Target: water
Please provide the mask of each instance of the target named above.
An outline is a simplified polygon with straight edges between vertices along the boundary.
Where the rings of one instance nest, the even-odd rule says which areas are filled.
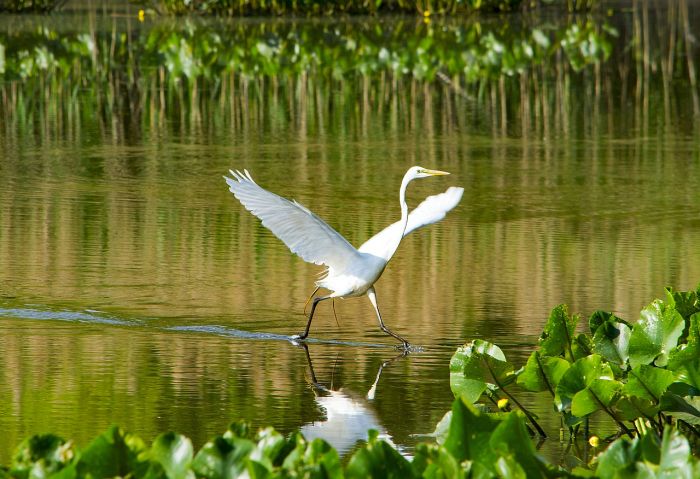
[[[500,76],[464,93],[439,82],[372,76],[330,81],[310,76],[255,79],[229,103],[201,92],[192,103],[142,87],[138,115],[122,105],[100,101],[87,85],[72,100],[54,104],[63,86],[46,86],[46,97],[16,94],[5,83],[0,162],[0,421],[0,462],[8,462],[12,448],[31,433],[54,432],[83,445],[113,422],[148,439],[168,429],[187,434],[198,447],[237,419],[328,438],[347,454],[370,426],[407,453],[430,433],[452,402],[448,378],[449,357],[459,345],[477,337],[497,342],[516,365],[524,364],[551,308],[563,302],[584,316],[602,308],[630,320],[666,286],[690,290],[700,281],[700,124],[690,70],[697,71],[698,47],[683,50],[684,1],[667,11],[640,9],[618,12],[610,21],[619,32],[610,62],[575,72],[570,66],[534,67],[527,78]],[[337,325],[329,302],[319,305],[307,351],[287,339],[304,328],[303,307],[320,269],[295,257],[229,194],[222,176],[231,168],[247,168],[261,186],[306,205],[357,246],[399,217],[398,188],[403,172],[413,164],[450,171],[452,176],[414,181],[408,192],[409,206],[454,184],[465,187],[463,201],[443,221],[407,236],[376,287],[386,325],[424,349],[401,357],[393,339],[380,332],[367,298],[336,300]],[[546,399],[523,394],[553,437],[541,447],[550,460],[561,462],[557,422]],[[663,41],[643,42],[638,54],[625,46],[649,33],[663,39],[665,19],[675,22],[673,55],[667,56]]]

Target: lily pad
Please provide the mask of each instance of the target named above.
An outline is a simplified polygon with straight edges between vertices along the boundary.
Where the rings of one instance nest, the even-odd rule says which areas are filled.
[[[594,380],[606,380],[611,381],[615,379],[610,365],[599,355],[594,354],[585,358],[580,359],[573,363],[569,369],[563,375],[556,389],[555,403],[560,411],[571,411],[572,402],[574,397],[578,393],[591,386]]]
[[[629,357],[629,342],[632,330],[628,323],[622,320],[613,314],[600,311],[596,311],[589,319],[589,324],[593,338],[592,340],[594,352],[600,355],[609,361],[623,367],[626,363]]]
[[[598,410],[612,407],[617,401],[623,386],[619,381],[608,379],[593,379],[588,386],[574,395],[571,405],[571,412],[574,416],[583,417],[589,415]]]
[[[684,397],[668,392],[661,397],[660,406],[661,410],[677,419],[679,419],[696,426],[700,426],[700,397]]]
[[[58,436],[51,434],[34,435],[25,440],[17,447],[13,459],[13,466],[9,477],[25,477],[38,478],[47,477],[63,471],[75,457],[76,451],[71,441],[67,442]]]
[[[502,351],[498,346],[483,340],[475,340],[470,343],[459,348],[452,357],[450,364],[450,385],[454,395],[458,397],[463,397],[470,403],[477,402],[486,389],[490,387],[495,388],[504,386],[513,382],[517,378],[513,371],[513,365],[507,361]]]
[[[450,454],[444,446],[426,443],[421,443],[416,446],[415,454],[412,463],[413,468],[420,477],[426,479],[442,479],[446,478],[465,479],[470,476],[471,465],[471,461],[464,461],[460,463]]]
[[[206,443],[197,454],[194,459],[192,465],[192,469],[198,476],[213,479],[226,479],[239,477],[246,469],[247,464],[246,459],[254,447],[253,442],[247,439],[235,438],[227,438],[220,436]]]
[[[113,426],[93,440],[81,453],[77,470],[80,477],[90,476],[95,477],[125,477],[131,472],[135,472],[140,476],[148,467],[147,463],[139,460],[138,456],[146,450],[146,446],[140,438],[126,433],[117,426]]]
[[[139,460],[150,460],[150,466],[145,477],[166,477],[169,479],[194,479],[194,473],[192,472],[191,465],[193,457],[193,447],[190,439],[180,434],[169,432],[160,435],[154,440],[151,449],[139,455]]]
[[[623,389],[624,394],[641,398],[646,399],[658,405],[661,397],[675,380],[674,374],[668,370],[646,365],[642,365],[634,368],[628,374],[628,380]]]
[[[653,363],[658,366],[665,366],[668,361],[668,356],[672,349],[676,346],[685,326],[683,318],[676,309],[665,304],[661,300],[656,300],[641,311],[641,319],[634,325],[629,343],[629,361],[633,368],[643,364]]]
[[[343,479],[343,470],[338,453],[332,446],[322,439],[317,438],[309,442],[305,440],[301,434],[297,432],[290,437],[289,442],[293,447],[284,459],[282,466],[289,474],[292,477],[303,477],[311,479],[319,478],[338,479]]]
[[[541,353],[546,356],[565,356],[568,354],[570,359],[573,360],[573,353],[571,345],[573,340],[576,326],[579,320],[579,315],[569,316],[567,305],[559,305],[552,310],[545,326],[544,330],[539,339]]]
[[[538,351],[534,351],[530,356],[523,370],[519,375],[517,380],[518,384],[530,391],[537,392],[548,390],[553,395],[556,388],[561,378],[570,366],[569,362],[560,357],[541,356]]]
[[[689,444],[686,438],[679,434],[677,430],[667,427],[664,431],[661,442],[653,431],[646,432],[642,437],[631,440],[624,438],[619,439],[612,443],[608,449],[596,458],[597,466],[595,471],[596,475],[602,479],[628,477],[670,478],[691,479],[694,475],[694,471],[697,467],[692,457]]]
[[[668,362],[668,368],[676,373],[679,380],[686,383],[695,388],[696,391],[700,391],[700,313],[694,313],[689,320],[688,333],[685,344],[680,344],[673,349],[669,355]]]
[[[345,473],[345,477],[350,478],[358,478],[377,477],[402,479],[416,477],[410,462],[405,458],[395,449],[385,441],[378,439],[378,435],[377,431],[370,431],[368,441],[366,445],[358,450],[351,458],[347,466]]]
[[[667,303],[679,312],[684,319],[687,319],[694,314],[700,311],[700,284],[697,290],[685,292],[674,291],[671,287],[666,287]]]

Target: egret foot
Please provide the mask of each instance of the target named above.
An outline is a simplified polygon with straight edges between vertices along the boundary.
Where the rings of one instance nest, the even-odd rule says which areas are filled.
[[[307,336],[308,335],[296,334],[291,336],[290,335],[289,339],[292,344],[296,346],[305,346],[305,340]]]
[[[397,344],[395,347],[396,350],[399,350],[403,352],[402,356],[404,356],[410,353],[417,352],[423,352],[424,348],[418,345],[414,345],[410,344],[407,342],[401,344]]]

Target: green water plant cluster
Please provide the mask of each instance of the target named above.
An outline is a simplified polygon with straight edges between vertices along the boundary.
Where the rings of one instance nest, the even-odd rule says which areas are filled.
[[[602,413],[618,427],[618,436],[639,437],[644,431],[653,430],[659,438],[669,426],[688,435],[697,442],[700,436],[700,286],[696,291],[678,292],[667,288],[665,300],[656,300],[643,309],[639,320],[633,325],[609,312],[595,311],[588,320],[588,332],[576,332],[581,317],[569,314],[566,306],[559,306],[552,310],[539,341],[539,348],[530,355],[525,365],[517,370],[498,346],[481,340],[476,340],[460,348],[453,357],[450,365],[452,389],[455,395],[473,403],[483,398],[495,405],[505,399],[523,412],[540,435],[546,435],[534,415],[516,398],[517,390],[544,394],[551,397],[553,408],[560,415],[562,425],[575,437],[593,414]]]
[[[127,34],[116,35],[109,31],[60,32],[45,28],[0,34],[0,74],[6,82],[70,80],[76,87],[97,84],[116,78],[134,88],[163,80],[166,85],[186,86],[198,81],[212,83],[206,87],[215,91],[223,76],[233,73],[250,77],[313,74],[328,78],[345,79],[352,76],[390,74],[432,81],[440,75],[463,77],[468,83],[517,74],[539,65],[546,65],[548,60],[563,53],[575,70],[606,59],[611,53],[614,30],[588,20],[562,26],[546,25],[536,28],[492,27],[476,23],[442,26],[438,28],[412,22],[399,21],[368,27],[343,23],[320,25],[304,23],[249,24],[228,25],[219,23],[163,23],[141,27]]]
[[[386,441],[379,439],[376,432],[370,431],[368,439],[347,461],[342,461],[336,450],[322,439],[306,440],[299,432],[284,436],[270,427],[254,431],[246,423],[234,423],[223,434],[212,439],[196,453],[189,438],[172,432],[160,434],[151,445],[113,425],[81,450],[72,442],[50,434],[31,437],[19,445],[9,467],[0,468],[0,479],[52,478],[61,479],[111,477],[190,479],[267,478],[402,478],[554,478],[558,477],[643,478],[661,477],[692,478],[700,475],[700,461],[693,456],[688,440],[671,426],[666,426],[661,436],[652,430],[645,430],[632,440],[618,439],[594,460],[590,468],[579,468],[571,472],[542,460],[531,440],[523,414],[518,411],[486,413],[461,398],[456,398],[440,443],[419,443],[411,459],[404,457]]]
[[[230,16],[253,15],[282,15],[287,14],[308,15],[359,14],[394,13],[398,12],[427,15],[434,14],[467,14],[480,11],[491,12],[499,12],[533,8],[542,5],[554,5],[565,8],[569,11],[578,11],[592,8],[600,4],[599,0],[544,0],[540,1],[506,0],[156,0],[149,2],[141,2],[160,12],[179,15],[197,13]]]
[[[516,370],[497,346],[478,339],[458,349],[450,362],[451,384],[455,397],[451,410],[436,427],[436,442],[418,444],[411,458],[406,458],[371,430],[367,441],[348,458],[342,460],[336,450],[322,439],[307,440],[298,432],[285,436],[271,428],[253,429],[243,422],[235,423],[196,452],[189,438],[172,432],[159,435],[150,445],[114,425],[83,448],[50,434],[33,436],[18,446],[10,465],[0,468],[0,479],[117,477],[186,479],[198,477],[216,479],[244,477],[251,478],[527,478],[587,477],[614,478],[700,478],[700,460],[696,457],[700,419],[698,408],[700,357],[700,287],[692,292],[667,291],[667,299],[654,301],[642,311],[640,320],[633,326],[610,313],[596,312],[589,319],[589,332],[577,332],[578,318],[561,305],[552,311],[537,348],[524,366]],[[598,456],[570,471],[541,458],[532,440],[534,429],[544,435],[534,415],[516,398],[516,388],[552,395],[554,408],[575,439],[580,425],[591,415],[602,410],[620,429]],[[476,402],[484,397],[493,404],[490,408]]]
[[[46,13],[54,10],[65,4],[67,0],[0,0],[0,12],[20,13],[21,12],[39,12]]]

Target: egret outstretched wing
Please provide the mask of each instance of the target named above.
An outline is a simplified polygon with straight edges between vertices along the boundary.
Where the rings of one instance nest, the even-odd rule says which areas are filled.
[[[460,187],[451,187],[443,193],[428,197],[422,202],[409,214],[406,228],[404,232],[404,237],[413,231],[422,227],[439,221],[445,217],[446,213],[455,207],[461,199],[464,189]],[[385,250],[393,243],[389,240],[399,234],[402,226],[401,221],[397,221],[378,233],[361,245],[358,251],[371,254],[382,257],[386,257]]]
[[[342,271],[346,265],[356,257],[358,252],[344,237],[309,210],[295,201],[290,201],[266,190],[255,183],[246,169],[244,172],[229,170],[233,178],[225,177],[230,190],[246,209],[259,218],[264,226],[269,229],[288,246],[291,251],[309,263],[323,264],[336,271]]]

